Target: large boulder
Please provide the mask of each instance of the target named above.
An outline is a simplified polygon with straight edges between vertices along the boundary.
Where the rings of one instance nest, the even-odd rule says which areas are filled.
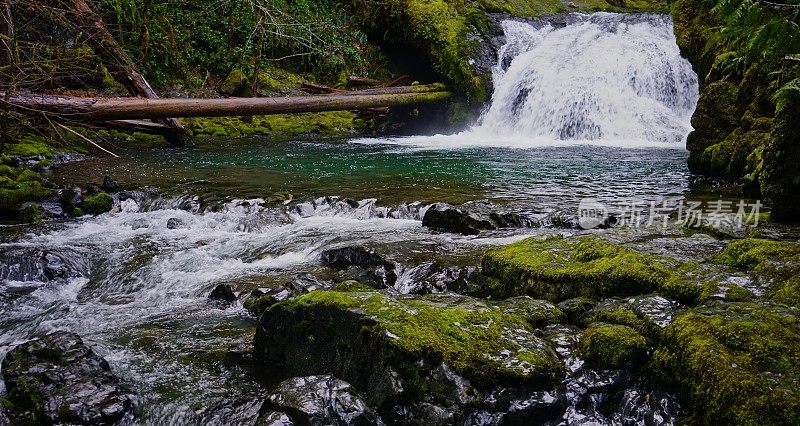
[[[652,357],[649,368],[652,381],[672,385],[690,405],[690,416],[685,423],[710,424],[773,425],[800,424],[800,371],[797,367],[800,362],[800,317],[795,309],[779,305],[717,302],[711,305],[697,308],[677,317],[666,329],[660,346]]]
[[[534,329],[521,315],[505,313],[502,308],[488,305],[478,299],[449,295],[428,295],[415,298],[395,297],[378,292],[315,291],[299,298],[272,306],[260,318],[255,337],[255,358],[262,368],[279,369],[290,375],[332,374],[350,383],[365,394],[370,405],[379,407],[396,399],[417,400],[423,396],[432,402],[465,403],[480,390],[495,386],[515,386],[540,387],[553,385],[563,374],[563,366],[552,349],[534,333]],[[549,311],[558,309],[549,304],[542,307]],[[526,304],[526,309],[533,309],[533,304]],[[530,316],[545,318],[548,314]]]
[[[274,423],[285,418],[294,424],[303,425],[370,425],[383,424],[377,415],[367,404],[357,390],[347,383],[328,375],[317,376],[297,377],[282,381],[271,393],[262,406],[259,418],[259,423]]]
[[[3,405],[14,424],[129,424],[134,420],[134,395],[122,385],[119,379],[112,373],[108,363],[83,343],[79,336],[73,333],[59,332],[27,342],[18,346],[8,353],[2,363],[2,373],[8,390]]]

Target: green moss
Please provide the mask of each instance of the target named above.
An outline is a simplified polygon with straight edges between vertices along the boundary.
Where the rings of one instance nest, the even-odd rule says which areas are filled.
[[[409,360],[424,359],[440,359],[462,374],[481,385],[495,384],[498,380],[510,380],[516,382],[553,382],[563,367],[553,351],[543,343],[534,351],[526,349],[508,337],[508,332],[523,333],[530,342],[537,339],[532,335],[528,320],[520,315],[506,312],[502,309],[489,306],[470,298],[445,298],[437,296],[426,296],[414,299],[393,299],[376,292],[370,293],[348,293],[333,291],[315,291],[298,298],[276,305],[272,309],[282,309],[306,306],[325,306],[339,309],[359,311],[376,319],[376,329],[369,332],[388,338],[388,344]],[[509,365],[510,360],[517,360],[518,364]]]
[[[0,211],[4,210],[6,211],[15,210],[19,208],[21,204],[31,201],[37,201],[48,197],[52,195],[52,191],[43,187],[42,183],[37,180],[19,181],[13,180],[6,177],[0,177]],[[25,176],[26,179],[33,179],[29,176]]]
[[[800,360],[800,323],[794,310],[779,306],[766,306],[747,303],[731,303],[699,308],[677,317],[665,331],[662,345],[654,354],[649,367],[652,379],[664,384],[673,384],[691,404],[692,417],[686,423],[760,425],[798,424],[800,420],[800,371],[796,368]]]
[[[337,284],[333,286],[332,291],[349,292],[363,292],[374,291],[374,288],[368,285],[359,282],[354,280],[348,280]]]
[[[70,213],[70,215],[73,217],[80,217],[84,215],[85,214],[83,210],[81,208],[77,207],[75,208]]]
[[[641,360],[646,354],[647,340],[633,328],[623,325],[598,323],[590,325],[584,332],[581,338],[579,348],[581,356],[591,363],[601,367],[610,368],[619,368],[628,362]]]
[[[113,197],[105,192],[101,192],[86,197],[81,205],[83,212],[94,215],[105,213],[111,210],[113,205]]]
[[[31,157],[40,156],[47,158],[51,158],[53,154],[53,150],[43,137],[27,136],[20,139],[17,143],[7,144],[3,145],[3,153],[9,156]]]
[[[221,84],[218,90],[222,93],[239,96],[246,96],[250,94],[251,85],[250,80],[246,74],[241,69],[237,68],[232,70]]]
[[[31,204],[25,208],[20,211],[19,221],[22,223],[25,223],[37,225],[42,222],[42,215],[40,206],[37,204]]]
[[[578,298],[568,299],[559,303],[558,306],[565,315],[565,319],[570,322],[575,322],[587,312],[596,306],[597,302],[589,298],[583,297],[576,297]]]
[[[193,136],[232,137],[238,137],[252,135],[269,135],[280,138],[290,138],[310,134],[328,136],[343,136],[364,130],[363,121],[356,120],[356,114],[347,111],[333,112],[309,113],[281,115],[256,116],[245,119],[233,117],[205,118],[191,118],[184,120],[185,127]]]
[[[753,297],[752,293],[748,290],[740,286],[731,283],[725,293],[724,300],[730,302],[742,302],[749,301]]]
[[[484,291],[488,296],[503,298],[515,295],[526,295],[555,302],[576,297],[585,297],[597,299],[613,296],[644,294],[660,290],[672,296],[688,293],[692,285],[689,275],[699,265],[677,261],[667,257],[641,253],[609,243],[596,237],[582,237],[569,239],[553,237],[545,239],[532,238],[487,251],[483,259],[483,272],[488,278]]]
[[[800,243],[751,238],[730,242],[715,260],[721,263],[741,269],[750,271],[768,278],[773,281],[766,294],[769,299],[798,306],[800,303],[800,263]]]

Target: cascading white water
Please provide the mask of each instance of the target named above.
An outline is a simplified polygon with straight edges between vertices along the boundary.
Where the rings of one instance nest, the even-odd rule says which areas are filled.
[[[506,40],[498,53],[498,60],[493,72],[494,92],[489,106],[473,128],[458,134],[385,139],[381,141],[427,149],[461,148],[479,146],[526,148],[583,144],[629,148],[650,147],[682,148],[691,129],[690,120],[699,97],[698,79],[689,62],[681,56],[673,32],[672,19],[667,15],[597,13],[570,15],[559,25],[544,18],[528,22],[509,20],[501,22]],[[376,139],[361,139],[360,143],[375,143]]]
[[[475,135],[542,137],[558,140],[598,141],[609,140],[624,140],[671,144],[683,143],[690,129],[690,119],[698,99],[698,79],[688,61],[681,57],[674,38],[672,22],[668,16],[649,15],[631,16],[605,13],[588,15],[573,15],[573,22],[560,29],[546,23],[542,25],[507,20],[502,23],[506,41],[499,53],[498,63],[494,70],[495,91],[489,108],[473,131]]]

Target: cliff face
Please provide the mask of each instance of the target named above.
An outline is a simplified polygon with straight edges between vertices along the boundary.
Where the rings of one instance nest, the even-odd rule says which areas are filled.
[[[800,220],[800,212],[792,199],[799,194],[800,169],[791,166],[798,155],[798,144],[792,140],[797,137],[787,124],[798,120],[800,111],[793,102],[795,90],[785,84],[798,77],[797,66],[791,66],[792,61],[784,58],[784,51],[792,48],[781,41],[781,37],[793,38],[792,34],[767,34],[792,19],[782,11],[758,10],[750,31],[741,20],[731,18],[733,9],[721,2],[703,2],[696,0],[680,0],[671,5],[677,42],[698,73],[701,85],[700,98],[692,122],[694,130],[688,137],[687,148],[690,152],[689,167],[692,172],[712,177],[743,181],[745,195],[765,199],[773,208],[773,217],[777,220]],[[778,101],[776,95],[781,87],[787,102]],[[752,8],[762,7],[753,3]]]

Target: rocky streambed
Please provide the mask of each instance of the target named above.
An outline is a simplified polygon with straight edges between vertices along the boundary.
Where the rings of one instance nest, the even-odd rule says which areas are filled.
[[[250,324],[230,330],[238,344],[186,354],[193,363],[209,358],[223,376],[238,368],[251,378],[250,391],[221,399],[203,397],[203,385],[184,422],[266,424],[666,424],[684,423],[787,424],[799,419],[797,360],[800,356],[800,326],[797,309],[800,244],[785,239],[721,238],[722,232],[675,227],[659,232],[627,226],[586,233],[569,226],[570,219],[514,213],[488,204],[470,203],[457,207],[440,204],[395,210],[370,207],[368,216],[399,217],[401,211],[422,223],[425,234],[442,238],[485,238],[487,233],[512,232],[514,242],[476,249],[456,263],[399,261],[383,249],[354,245],[309,252],[312,270],[267,280],[222,279],[196,296],[207,300],[199,312],[227,312]],[[153,403],[136,379],[110,364],[101,354],[113,356],[112,364],[122,365],[106,339],[91,331],[89,343],[57,326],[22,338],[26,343],[10,345],[1,370],[5,384],[0,421],[8,423],[137,424],[153,421],[147,405]],[[3,279],[21,282],[39,279],[43,287],[64,286],[91,274],[91,268],[56,250],[3,249]],[[364,203],[332,199],[278,208],[290,212],[356,212]],[[5,310],[42,290],[36,288],[11,292],[4,286]],[[193,226],[190,217],[157,216],[167,229],[177,232]],[[114,210],[107,219],[120,219],[126,201],[115,195]],[[777,227],[751,228],[750,234],[782,235]],[[198,248],[215,244],[213,234],[206,239]],[[273,215],[255,208],[260,218]]]

